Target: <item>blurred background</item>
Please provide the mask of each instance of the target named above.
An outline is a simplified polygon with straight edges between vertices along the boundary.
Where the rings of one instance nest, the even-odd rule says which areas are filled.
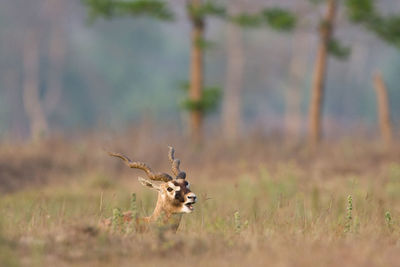
[[[197,44],[190,38],[196,27],[188,8],[190,1],[176,0],[164,1],[168,16],[157,14],[161,10],[139,5],[150,1],[129,1],[139,3],[137,7],[128,4],[125,11],[106,4],[119,1],[100,0],[76,1],[54,0],[1,0],[0,7],[0,137],[3,141],[28,140],[57,134],[68,135],[96,130],[116,131],[145,123],[164,124],[181,135],[189,135],[191,126],[189,113],[200,111],[205,126],[200,131],[233,139],[247,137],[254,131],[265,135],[277,133],[300,139],[307,136],[314,75],[321,36],[321,27],[327,15],[328,2],[303,0],[264,0],[206,1],[210,8],[199,17],[204,23],[202,45],[196,45],[204,56],[202,88],[210,87],[211,96],[208,104],[199,108],[194,101],[203,100],[184,89],[194,90],[191,73],[191,49]],[[376,96],[373,79],[374,73],[381,73],[386,86],[394,134],[400,117],[400,63],[399,42],[385,37],[362,20],[349,16],[352,1],[338,1],[332,36],[337,40],[336,55],[329,56],[323,89],[322,114],[322,127],[326,136],[337,137],[358,134],[377,137],[379,133]],[[400,12],[400,2],[396,0],[375,0],[375,10],[383,17]],[[268,10],[278,14],[266,15],[267,23],[256,18],[256,14],[267,14]]]
[[[0,0],[0,266],[133,266],[170,266],[185,265],[206,266],[338,266],[397,266],[400,260],[400,147],[398,143],[400,115],[400,0]],[[171,168],[167,154],[169,144],[174,147],[193,190],[199,198],[193,214],[185,215],[176,236],[164,235],[165,227],[158,227],[155,235],[143,236],[128,228],[118,227],[121,211],[134,210],[145,216],[151,214],[156,202],[156,193],[140,185],[136,178],[144,171],[127,168],[120,160],[110,157],[105,150],[123,153],[132,159],[146,163],[156,172],[169,172]],[[98,222],[114,217],[112,231],[100,231]]]

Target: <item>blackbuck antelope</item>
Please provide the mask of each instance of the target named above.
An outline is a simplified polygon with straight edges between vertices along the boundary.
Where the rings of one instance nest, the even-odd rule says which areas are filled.
[[[190,213],[194,210],[193,206],[196,202],[197,198],[195,194],[190,191],[188,182],[186,179],[186,173],[180,170],[180,160],[174,158],[174,148],[169,147],[168,157],[172,165],[172,172],[175,178],[166,173],[155,173],[144,163],[131,160],[123,154],[108,152],[109,155],[122,159],[128,167],[144,170],[149,180],[141,177],[138,178],[141,184],[151,189],[158,191],[158,199],[154,210],[151,216],[142,218],[132,218],[131,212],[127,212],[123,213],[124,221],[136,220],[137,229],[140,231],[146,231],[152,223],[156,223],[166,227],[174,231],[178,229],[183,213]],[[111,220],[109,219],[105,221],[105,225],[111,225]]]

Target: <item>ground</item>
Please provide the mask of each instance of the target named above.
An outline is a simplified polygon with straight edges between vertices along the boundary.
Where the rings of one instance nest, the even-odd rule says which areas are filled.
[[[185,215],[177,233],[172,235],[160,228],[150,233],[140,234],[130,230],[117,228],[106,231],[98,227],[99,221],[112,215],[114,209],[130,210],[131,193],[136,193],[139,215],[149,215],[156,200],[156,193],[140,186],[136,179],[142,172],[130,169],[115,159],[108,157],[96,138],[85,136],[76,141],[61,138],[37,144],[2,144],[0,151],[0,179],[2,192],[0,199],[0,266],[115,266],[244,266],[395,266],[400,260],[400,150],[396,145],[385,149],[380,143],[357,140],[338,140],[325,143],[317,151],[300,144],[290,144],[265,138],[245,140],[234,146],[219,144],[216,140],[200,149],[175,140],[177,157],[182,161],[181,168],[187,172],[192,191],[198,195],[194,213]],[[117,139],[112,148],[144,161],[158,171],[170,171],[167,156],[167,140],[154,143],[129,137]]]

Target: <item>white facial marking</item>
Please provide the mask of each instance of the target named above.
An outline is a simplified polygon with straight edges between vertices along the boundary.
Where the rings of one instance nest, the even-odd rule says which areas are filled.
[[[191,209],[185,205],[183,205],[181,212],[184,213],[189,213],[193,212],[193,209]]]
[[[172,182],[168,182],[168,186],[170,187],[175,191],[180,191],[181,188],[179,186],[175,186]]]
[[[189,213],[193,212],[194,209],[193,204],[195,204],[197,199],[196,195],[193,193],[191,192],[187,194],[186,199],[187,199],[183,205],[182,208],[181,212],[184,213]]]

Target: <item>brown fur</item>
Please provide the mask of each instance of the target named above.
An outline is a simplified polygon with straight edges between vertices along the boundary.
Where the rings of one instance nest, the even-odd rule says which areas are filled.
[[[130,167],[144,170],[150,179],[150,180],[139,178],[142,184],[158,191],[158,197],[156,206],[151,216],[140,218],[136,218],[136,230],[140,232],[146,231],[150,229],[152,224],[153,225],[161,226],[176,232],[179,226],[183,213],[190,213],[193,209],[192,205],[196,202],[196,196],[192,193],[188,187],[188,183],[185,179],[187,174],[179,169],[180,163],[179,159],[175,159],[174,154],[174,149],[170,146],[168,156],[172,165],[172,172],[177,176],[173,180],[169,175],[164,173],[158,174],[154,174],[146,164],[138,162],[133,162],[125,156],[119,153],[109,153],[109,155],[121,158]],[[123,222],[130,222],[134,219],[131,211],[123,212]],[[106,228],[112,225],[112,219],[109,218],[102,221],[100,225]],[[160,184],[157,184],[149,180],[158,181],[164,181]]]

